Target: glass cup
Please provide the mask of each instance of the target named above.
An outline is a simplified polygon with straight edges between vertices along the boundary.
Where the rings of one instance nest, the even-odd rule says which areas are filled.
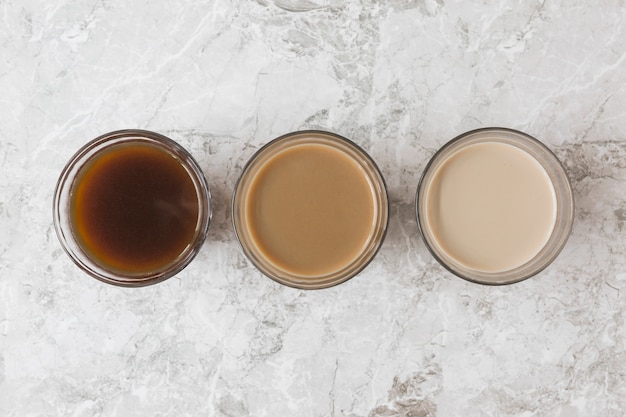
[[[574,200],[569,180],[559,160],[543,143],[525,133],[505,128],[485,128],[464,133],[445,144],[429,161],[419,182],[416,197],[416,213],[419,230],[428,249],[440,264],[454,274],[471,282],[494,285],[511,284],[531,277],[550,265],[562,250],[571,232],[574,214]]]
[[[290,133],[273,140],[256,152],[245,166],[235,186],[232,203],[232,215],[234,231],[245,254],[262,273],[281,284],[302,289],[321,289],[339,284],[353,277],[366,267],[376,254],[385,238],[389,217],[389,203],[384,180],[377,166],[367,153],[350,140],[333,133],[311,130]]]
[[[160,134],[142,130],[121,130],[105,134],[91,141],[78,150],[64,168],[58,180],[53,200],[53,220],[57,235],[64,250],[79,268],[96,279],[110,284],[127,287],[138,287],[154,284],[170,278],[187,266],[198,253],[206,237],[211,217],[211,204],[209,188],[201,169],[189,152],[176,142]]]

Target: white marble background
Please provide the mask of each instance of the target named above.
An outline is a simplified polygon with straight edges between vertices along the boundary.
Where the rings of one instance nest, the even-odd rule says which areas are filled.
[[[0,0],[0,416],[411,416],[415,417],[478,416],[623,416],[626,410],[626,7],[623,0],[468,1],[454,0],[150,0]],[[389,234],[378,256],[363,273],[337,288],[307,292],[280,286],[257,272],[241,253],[230,226],[230,193],[243,164],[259,146],[279,135],[302,128],[324,128],[350,137],[373,155],[387,180],[392,206]],[[541,138],[561,157],[571,176],[577,204],[574,231],[563,253],[549,269],[532,279],[507,287],[484,287],[451,276],[431,258],[417,232],[413,202],[418,178],[429,157],[446,141],[469,129],[493,125],[520,129]],[[187,147],[203,167],[213,192],[215,211],[208,239],[197,259],[175,278],[147,289],[125,289],[104,285],[81,273],[61,250],[51,223],[52,193],[60,170],[78,147],[98,135],[119,128],[142,128],[164,133]]]

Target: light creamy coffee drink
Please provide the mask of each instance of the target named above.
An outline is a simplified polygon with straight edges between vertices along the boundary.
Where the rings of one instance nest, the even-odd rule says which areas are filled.
[[[416,199],[416,211],[419,229],[428,249],[443,266],[455,274],[470,281],[487,284],[507,284],[520,281],[536,274],[548,266],[557,256],[567,241],[573,222],[573,195],[566,173],[555,155],[541,142],[521,132],[504,128],[485,128],[465,133],[445,144],[430,160],[419,183]]]
[[[426,197],[428,201],[426,215],[436,241],[447,254],[458,262],[472,269],[491,272],[505,271],[518,267],[533,258],[546,244],[554,227],[556,212],[556,205],[554,188],[546,172],[538,162],[526,152],[512,145],[495,142],[487,142],[471,145],[454,153],[437,169]]]

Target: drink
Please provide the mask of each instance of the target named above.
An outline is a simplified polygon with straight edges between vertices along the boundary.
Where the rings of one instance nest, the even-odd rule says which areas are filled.
[[[165,149],[157,145],[131,141],[110,147],[95,156],[79,173],[72,188],[71,212],[73,232],[84,249],[102,266],[126,274],[142,274],[149,273],[175,261],[192,239],[194,235],[199,213],[198,198],[194,183],[186,169]]]
[[[547,242],[554,227],[556,212],[556,203],[554,188],[546,172],[537,161],[524,151],[512,145],[496,142],[486,142],[468,146],[451,155],[434,175],[427,199],[426,217],[431,225],[434,238],[447,255],[470,268],[487,272],[500,272],[516,268],[533,258]]]
[[[122,285],[143,285],[164,279],[181,270],[195,255],[205,236],[210,210],[206,183],[199,168],[187,152],[171,140],[149,132],[113,132],[87,145],[69,164],[60,181],[58,201],[64,201],[55,214],[61,239],[73,259],[88,272],[100,279]]]
[[[429,249],[444,266],[463,278],[483,283],[494,284],[510,283],[532,276],[544,268],[557,256],[568,237],[573,219],[573,198],[567,177],[557,158],[540,142],[522,133],[506,129],[493,128],[469,132],[449,142],[432,158],[420,182],[417,198],[418,224]]]
[[[233,211],[235,229],[246,253],[264,273],[282,283],[303,288],[322,288],[344,281],[357,273],[371,260],[381,243],[386,227],[388,214],[387,199],[382,178],[369,157],[353,143],[334,135],[323,132],[298,132],[278,139],[263,148],[251,161],[244,171],[235,192]]]
[[[280,152],[267,162],[253,180],[249,194],[246,215],[252,234],[253,240],[262,254],[280,268],[305,276],[314,276],[327,274],[342,268],[356,258],[373,232],[374,216],[374,197],[370,183],[357,163],[340,151],[328,146],[315,144],[303,144]]]

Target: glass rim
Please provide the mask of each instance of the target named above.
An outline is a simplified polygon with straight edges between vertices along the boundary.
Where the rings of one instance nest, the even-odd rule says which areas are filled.
[[[415,197],[415,211],[419,233],[426,247],[435,260],[449,272],[469,282],[490,286],[499,286],[515,284],[537,275],[551,265],[564,248],[569,237],[573,226],[575,207],[574,195],[569,177],[561,161],[547,145],[538,139],[524,132],[515,129],[502,127],[484,127],[471,130],[460,134],[447,142],[437,150],[429,160],[420,176]],[[526,148],[517,147],[528,154],[539,163],[548,176],[553,187],[557,203],[555,224],[548,240],[532,258],[520,266],[505,271],[493,272],[487,272],[466,268],[461,271],[452,267],[435,249],[437,245],[432,243],[425,227],[421,210],[422,191],[434,165],[451,149],[456,146],[463,146],[459,143],[465,140],[469,140],[477,135],[501,132],[516,137],[533,145],[544,153],[546,158],[553,164],[552,168],[559,173],[561,181],[558,185],[565,188],[562,190],[558,187],[545,164]],[[539,259],[543,252],[550,246],[552,241],[554,247],[549,256],[534,268],[523,274],[519,274],[513,278],[502,280],[489,280],[484,277],[490,277],[494,278],[527,268],[535,261]],[[561,224],[561,228],[557,230],[559,215],[559,208],[563,208],[566,217]],[[566,207],[561,207],[557,204],[560,196]],[[517,146],[504,140],[500,142]],[[559,195],[561,190],[565,195]],[[553,238],[558,234],[557,239]]]
[[[137,129],[123,129],[105,133],[85,143],[70,157],[60,174],[55,187],[53,201],[53,224],[58,239],[64,251],[79,269],[101,282],[123,287],[141,287],[156,284],[172,277],[182,271],[197,255],[206,239],[212,216],[211,193],[202,169],[194,157],[182,145],[168,137],[152,131]],[[84,166],[96,156],[110,147],[135,141],[150,143],[175,157],[188,174],[194,185],[198,203],[198,216],[193,238],[177,258],[157,269],[144,273],[133,273],[125,274],[120,271],[109,269],[96,261],[84,250],[74,235],[71,225],[71,215],[68,206],[75,181]]]
[[[350,139],[336,133],[319,129],[309,129],[290,132],[277,137],[264,144],[246,161],[234,185],[231,200],[231,221],[236,239],[242,251],[248,260],[265,276],[280,284],[297,289],[312,290],[326,289],[344,283],[362,272],[373,260],[379,252],[388,232],[390,205],[386,182],[378,166],[371,156],[360,146]],[[251,168],[266,152],[286,141],[296,140],[307,135],[319,136],[332,141],[336,141],[351,149],[365,160],[374,173],[375,177],[365,172],[372,187],[378,186],[382,203],[382,211],[383,225],[377,219],[372,226],[372,234],[368,239],[368,243],[372,242],[374,246],[372,250],[363,249],[360,255],[370,252],[363,262],[358,263],[359,258],[351,262],[348,267],[357,261],[357,267],[350,270],[344,268],[339,271],[347,270],[349,272],[337,278],[323,279],[324,276],[302,277],[295,279],[285,276],[279,276],[269,271],[255,259],[245,241],[243,231],[239,229],[237,209],[242,186]],[[356,160],[352,155],[346,154],[351,158],[365,170],[361,161]],[[375,236],[375,232],[377,227],[381,228],[381,233]],[[379,193],[373,190],[375,200],[379,197]],[[341,148],[336,150],[345,153]]]

